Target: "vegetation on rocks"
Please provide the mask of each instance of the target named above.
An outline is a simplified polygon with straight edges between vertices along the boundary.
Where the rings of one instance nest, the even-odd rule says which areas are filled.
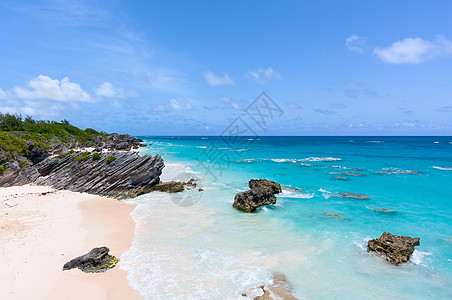
[[[106,158],[106,161],[108,164],[116,160],[116,157],[114,156],[110,156]]]
[[[78,162],[79,161],[86,161],[91,158],[91,153],[89,152],[84,152],[74,157],[74,161]]]
[[[91,129],[82,130],[73,126],[66,120],[60,122],[36,121],[29,117],[23,119],[20,115],[0,114],[0,187],[29,184],[46,185],[59,189],[65,189],[78,192],[85,192],[122,199],[130,198],[151,191],[152,187],[158,183],[164,164],[160,156],[139,155],[135,152],[127,151],[143,145],[142,140],[126,134],[107,134]],[[108,150],[108,154],[103,151]]]
[[[37,149],[41,149],[45,151],[49,151],[55,146],[61,144],[71,148],[76,145],[83,146],[96,145],[95,140],[109,135],[102,132],[98,132],[93,129],[82,130],[72,125],[66,120],[60,122],[50,121],[37,121],[28,116],[23,119],[21,115],[13,114],[4,114],[0,113],[0,154],[0,162],[12,161],[18,157],[23,156],[27,156],[33,151]]]
[[[107,254],[102,260],[101,263],[97,264],[92,263],[79,266],[78,268],[82,271],[86,273],[95,273],[104,272],[116,266],[116,265],[119,261],[119,259],[112,255]]]

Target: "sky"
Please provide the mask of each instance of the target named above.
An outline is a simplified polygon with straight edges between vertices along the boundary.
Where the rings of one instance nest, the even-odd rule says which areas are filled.
[[[192,1],[50,0],[44,1],[2,0],[0,6],[0,112],[32,116],[36,119],[67,120],[78,127],[139,135],[218,135],[240,121],[258,135],[452,135],[452,1],[447,1],[209,1]],[[259,124],[249,110],[260,106],[260,119],[265,118],[265,125]],[[272,104],[273,110],[264,111],[263,102]]]

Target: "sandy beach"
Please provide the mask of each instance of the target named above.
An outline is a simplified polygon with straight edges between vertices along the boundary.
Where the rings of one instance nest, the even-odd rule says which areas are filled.
[[[130,247],[134,234],[135,224],[130,214],[134,208],[132,204],[98,196],[67,191],[57,191],[48,187],[25,185],[27,186],[0,188],[0,299],[144,299],[138,292],[129,286],[126,276],[127,272],[117,267],[104,273],[86,274],[77,269],[62,271],[63,264],[73,258],[88,252],[94,247],[107,246],[111,254],[118,257]]]

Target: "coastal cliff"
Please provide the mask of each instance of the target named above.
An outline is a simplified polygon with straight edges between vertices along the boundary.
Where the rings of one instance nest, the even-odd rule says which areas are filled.
[[[151,191],[153,186],[157,185],[160,181],[159,177],[164,167],[163,159],[159,156],[141,155],[129,150],[138,148],[144,145],[142,140],[126,134],[107,134],[90,129],[82,130],[65,122],[37,122],[31,119],[23,122],[21,116],[11,115],[1,115],[0,122],[1,129],[0,134],[0,187],[4,187],[28,184],[47,185],[55,188],[88,193],[120,199],[132,198]],[[89,147],[91,151],[82,150]]]

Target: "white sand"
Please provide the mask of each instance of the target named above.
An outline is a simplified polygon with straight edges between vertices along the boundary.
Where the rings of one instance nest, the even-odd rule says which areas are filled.
[[[110,254],[118,257],[130,247],[134,232],[135,224],[130,215],[134,206],[124,202],[82,193],[77,193],[66,191],[56,191],[48,187],[26,185],[19,187],[0,188],[0,299],[143,299],[138,293],[130,287],[126,278],[127,272],[116,267],[104,273],[86,274],[77,269],[62,271],[63,264],[73,258],[86,253],[95,247],[106,246],[110,248]]]

